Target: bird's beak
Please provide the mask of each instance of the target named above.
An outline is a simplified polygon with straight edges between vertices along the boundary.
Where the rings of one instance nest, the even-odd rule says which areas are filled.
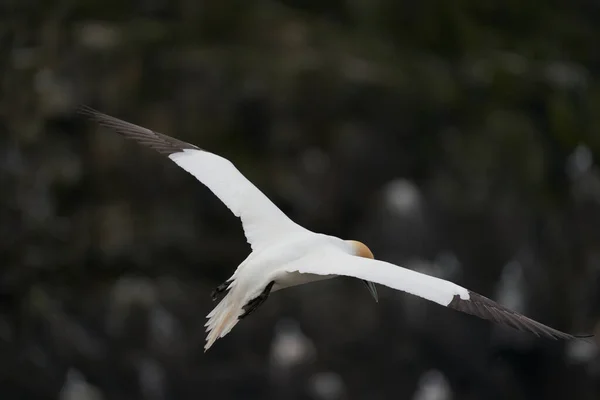
[[[370,293],[376,302],[378,302],[378,295],[376,287],[374,283],[369,281],[363,280],[363,281],[365,284]]]

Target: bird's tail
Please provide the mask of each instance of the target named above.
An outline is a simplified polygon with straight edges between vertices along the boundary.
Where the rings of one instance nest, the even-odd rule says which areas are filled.
[[[234,301],[232,296],[228,293],[207,316],[208,320],[205,325],[207,334],[206,343],[204,348],[205,352],[211,347],[216,340],[225,336],[237,323],[241,314],[243,313],[243,309],[238,302]]]

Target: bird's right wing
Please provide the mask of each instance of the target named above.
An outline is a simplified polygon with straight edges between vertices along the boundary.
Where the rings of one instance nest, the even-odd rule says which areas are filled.
[[[322,275],[336,275],[353,277],[387,286],[434,302],[444,306],[504,325],[510,326],[518,330],[531,332],[538,336],[543,336],[554,339],[574,339],[578,337],[551,328],[503,306],[494,301],[446,280],[427,275],[383,261],[354,256],[340,251],[327,248],[321,251],[316,251],[312,254],[296,262],[291,263],[283,267],[285,272],[295,272]]]
[[[86,106],[81,106],[77,111],[102,126],[112,129],[126,138],[147,146],[167,156],[178,165],[196,178],[213,192],[233,213],[241,219],[245,235],[253,250],[266,247],[272,241],[294,232],[306,230],[292,221],[265,195],[254,185],[227,159],[199,148],[193,145],[149,129],[138,126],[100,112]]]

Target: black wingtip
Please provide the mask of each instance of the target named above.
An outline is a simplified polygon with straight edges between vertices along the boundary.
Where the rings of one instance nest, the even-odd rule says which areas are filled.
[[[84,104],[81,104],[76,107],[75,112],[78,114],[88,116],[93,116],[101,113],[97,110],[89,106]]]
[[[110,116],[87,105],[81,104],[75,108],[75,113],[91,121],[101,122],[102,118],[110,118]]]
[[[106,128],[112,129],[126,138],[132,140],[136,141],[157,151],[162,154],[167,155],[180,152],[187,149],[196,150],[202,150],[194,145],[172,137],[132,123],[122,120],[99,111],[87,105],[81,104],[76,109],[77,114],[83,115],[88,119]]]
[[[509,309],[485,297],[474,292],[469,291],[469,299],[463,300],[459,295],[455,295],[447,307],[498,323],[509,326],[518,330],[530,332],[539,337],[543,337],[556,340],[590,339],[595,336],[593,334],[587,335],[573,335],[556,330]]]

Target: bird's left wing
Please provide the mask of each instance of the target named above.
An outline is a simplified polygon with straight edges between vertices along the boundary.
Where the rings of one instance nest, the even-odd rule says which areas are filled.
[[[554,339],[574,339],[578,337],[549,327],[505,307],[488,298],[466,289],[449,281],[427,275],[383,261],[354,256],[335,250],[327,249],[321,251],[317,251],[297,262],[293,262],[283,267],[285,272],[296,272],[323,275],[336,275],[353,277],[387,286],[434,302],[444,306],[504,325],[510,326],[518,330],[531,332],[538,336],[543,336]]]
[[[77,110],[83,115],[105,127],[112,129],[126,138],[147,146],[168,157],[179,166],[191,174],[211,190],[233,213],[241,219],[245,235],[253,250],[267,247],[271,242],[291,233],[307,230],[292,221],[265,195],[254,185],[227,159],[199,148],[193,145],[166,135],[122,120],[105,114],[86,106],[82,106]]]

